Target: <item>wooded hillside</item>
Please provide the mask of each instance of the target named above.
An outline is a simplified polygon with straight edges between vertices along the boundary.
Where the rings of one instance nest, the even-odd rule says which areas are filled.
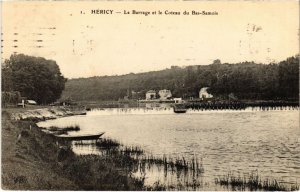
[[[291,57],[283,61],[276,64],[257,64],[253,62],[246,62],[234,64],[222,63],[218,60],[209,65],[199,65],[184,67],[184,68],[173,66],[169,69],[151,72],[135,74],[130,74],[118,76],[106,76],[86,78],[71,79],[66,83],[62,98],[70,98],[77,101],[117,100],[131,94],[131,91],[139,92],[138,97],[143,100],[147,91],[151,89],[155,90],[166,89],[170,89],[174,97],[180,97],[187,98],[191,97],[198,98],[199,90],[203,87],[210,87],[209,92],[218,97],[224,99],[228,98],[228,94],[233,93],[239,99],[298,99],[299,87],[299,56]]]

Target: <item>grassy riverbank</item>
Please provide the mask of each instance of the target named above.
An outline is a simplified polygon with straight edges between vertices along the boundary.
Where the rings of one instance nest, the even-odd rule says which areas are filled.
[[[77,156],[69,148],[61,148],[56,145],[55,137],[49,134],[43,132],[37,127],[33,121],[27,120],[11,120],[11,114],[13,110],[8,111],[4,109],[2,113],[2,189],[11,190],[143,190],[143,181],[131,177],[130,170],[125,170],[120,162],[122,162],[122,156],[115,158],[110,158],[92,155],[84,156]]]

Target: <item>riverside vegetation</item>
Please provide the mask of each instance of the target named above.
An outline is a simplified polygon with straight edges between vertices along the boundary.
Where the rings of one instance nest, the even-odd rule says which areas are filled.
[[[172,158],[165,155],[159,157],[148,154],[140,147],[136,146],[124,146],[117,141],[107,138],[101,139],[95,144],[101,153],[100,155],[77,155],[73,153],[71,143],[61,147],[56,144],[56,140],[54,135],[46,133],[31,120],[11,120],[10,113],[4,110],[2,113],[2,138],[2,153],[5,154],[2,158],[2,188],[13,190],[197,190],[202,188],[206,184],[202,182],[201,177],[205,171],[205,167],[203,167],[201,158],[193,158],[188,160],[184,157],[178,157]],[[254,175],[247,177],[242,177],[231,174],[222,177],[216,178],[215,184],[227,189],[250,190],[295,190],[300,189],[298,185],[289,186],[281,183],[276,180],[271,180]],[[174,175],[178,178],[186,178],[179,182],[170,184],[161,182],[159,179],[150,186],[145,184],[146,171],[154,168],[157,168],[164,173],[164,177],[168,177],[168,175]],[[81,128],[77,126],[67,128],[73,131]],[[76,145],[87,145],[77,141]],[[141,173],[137,176],[132,173]],[[56,130],[60,128],[50,128]]]
[[[239,190],[239,191],[243,190],[259,191],[257,190],[272,191],[296,191],[300,189],[298,184],[295,184],[288,186],[281,183],[275,179],[267,179],[269,178],[264,179],[259,176],[257,172],[255,173],[257,174],[253,173],[242,176],[233,174],[234,173],[228,173],[228,174],[221,177],[215,179],[215,183],[224,186],[231,189],[232,190]]]
[[[146,172],[145,169],[151,170],[152,167],[158,166],[163,169],[157,169],[164,172],[164,177],[166,178],[168,174],[175,174],[177,178],[177,183],[164,183],[159,180],[154,183],[153,186],[146,186],[142,189],[149,190],[199,190],[207,183],[202,183],[201,177],[204,172],[204,168],[202,164],[202,160],[198,160],[197,158],[192,158],[191,160],[187,160],[183,157],[169,158],[164,154],[162,158],[151,155],[147,155],[145,151],[140,147],[137,146],[133,147],[124,146],[115,140],[105,138],[95,143],[100,149],[105,156],[112,157],[119,157],[120,154],[128,157],[123,164],[124,167],[133,167],[132,171],[142,172],[145,176]],[[269,191],[295,191],[300,189],[298,184],[282,184],[279,180],[266,178],[259,176],[258,170],[256,173],[244,173],[242,177],[230,172],[226,175],[215,178],[215,184],[221,186],[223,190],[258,191],[256,190]],[[179,177],[183,177],[185,182],[180,181]],[[78,141],[77,145],[86,145],[83,143],[79,143]],[[142,177],[143,181],[146,178]],[[188,176],[192,175],[192,177]]]
[[[2,189],[13,190],[143,190],[143,181],[132,177],[129,170],[123,168],[122,162],[124,161],[125,156],[111,157],[106,157],[93,155],[81,156],[75,155],[69,147],[61,148],[56,145],[55,136],[45,133],[31,121],[24,120],[14,121],[10,120],[10,114],[4,110],[2,113],[2,139],[2,155],[2,171]]]
[[[144,156],[141,158],[138,156],[144,153],[142,149],[138,147],[127,147],[119,148],[120,144],[110,139],[104,139],[96,143],[99,148],[104,150],[102,155],[75,155],[71,149],[71,143],[63,147],[58,146],[54,135],[46,133],[31,120],[11,120],[11,114],[4,110],[2,113],[2,137],[6,138],[2,140],[2,153],[5,154],[2,158],[2,188],[12,190],[165,190],[166,187],[158,182],[151,186],[144,186],[144,176],[138,178],[133,176],[131,173],[141,167],[151,166],[155,164],[174,171],[190,170],[200,172],[200,164],[195,160],[190,162],[183,159],[169,159],[165,157],[161,159],[150,156]],[[57,130],[57,128],[51,128],[51,130]],[[79,128],[71,127],[72,130]],[[134,158],[133,154],[137,155]]]
[[[2,153],[5,154],[2,158],[2,188],[12,190],[165,190],[167,187],[157,182],[152,186],[147,186],[144,184],[145,176],[134,177],[132,173],[137,169],[141,170],[154,165],[164,167],[165,170],[174,172],[191,171],[199,173],[202,171],[200,165],[196,159],[189,162],[184,159],[170,159],[163,157],[162,159],[151,156],[139,156],[145,153],[140,147],[133,147],[123,146],[116,141],[109,139],[103,139],[95,144],[102,150],[102,155],[77,155],[73,153],[70,143],[63,147],[58,145],[54,135],[46,132],[42,129],[36,126],[36,121],[28,120],[12,120],[11,115],[12,110],[9,112],[3,109],[2,114],[2,138]],[[64,128],[62,129],[74,131],[81,129],[77,126]],[[52,127],[48,130],[56,131],[60,128]]]

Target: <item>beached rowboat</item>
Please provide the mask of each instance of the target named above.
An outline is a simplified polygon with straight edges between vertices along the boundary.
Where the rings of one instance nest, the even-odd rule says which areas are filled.
[[[177,104],[173,106],[173,109],[174,113],[186,113],[187,111],[187,110],[184,104]]]
[[[174,108],[174,112],[177,113],[186,113],[187,111],[187,109],[179,108]]]
[[[96,140],[100,138],[105,132],[101,132],[103,133],[96,134],[92,134],[78,135],[74,136],[64,135],[57,135],[56,137],[60,139],[67,140],[75,141],[78,140]]]

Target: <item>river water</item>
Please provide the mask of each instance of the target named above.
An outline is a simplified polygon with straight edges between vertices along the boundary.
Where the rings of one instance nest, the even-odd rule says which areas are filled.
[[[92,110],[84,116],[74,116],[41,122],[37,125],[44,127],[54,126],[63,127],[69,125],[79,125],[81,130],[78,132],[70,132],[70,135],[105,132],[105,136],[119,141],[123,144],[130,146],[141,146],[147,153],[157,156],[165,155],[169,157],[184,157],[188,159],[195,158],[202,159],[204,171],[202,178],[207,185],[213,185],[214,179],[229,172],[233,172],[243,174],[255,171],[263,178],[273,178],[286,183],[300,183],[300,145],[299,114],[299,110],[272,110],[264,111],[256,109],[248,109],[241,111],[226,110],[218,111],[213,110],[209,111],[198,111],[190,110],[184,114],[175,114],[170,108],[150,109],[116,109],[110,109]],[[147,172],[146,178],[146,183],[151,184],[160,179],[163,183],[163,174],[152,170]],[[81,154],[97,153],[98,149],[94,147],[78,147],[74,146],[74,152]],[[214,190],[218,188],[206,187],[210,190]]]

